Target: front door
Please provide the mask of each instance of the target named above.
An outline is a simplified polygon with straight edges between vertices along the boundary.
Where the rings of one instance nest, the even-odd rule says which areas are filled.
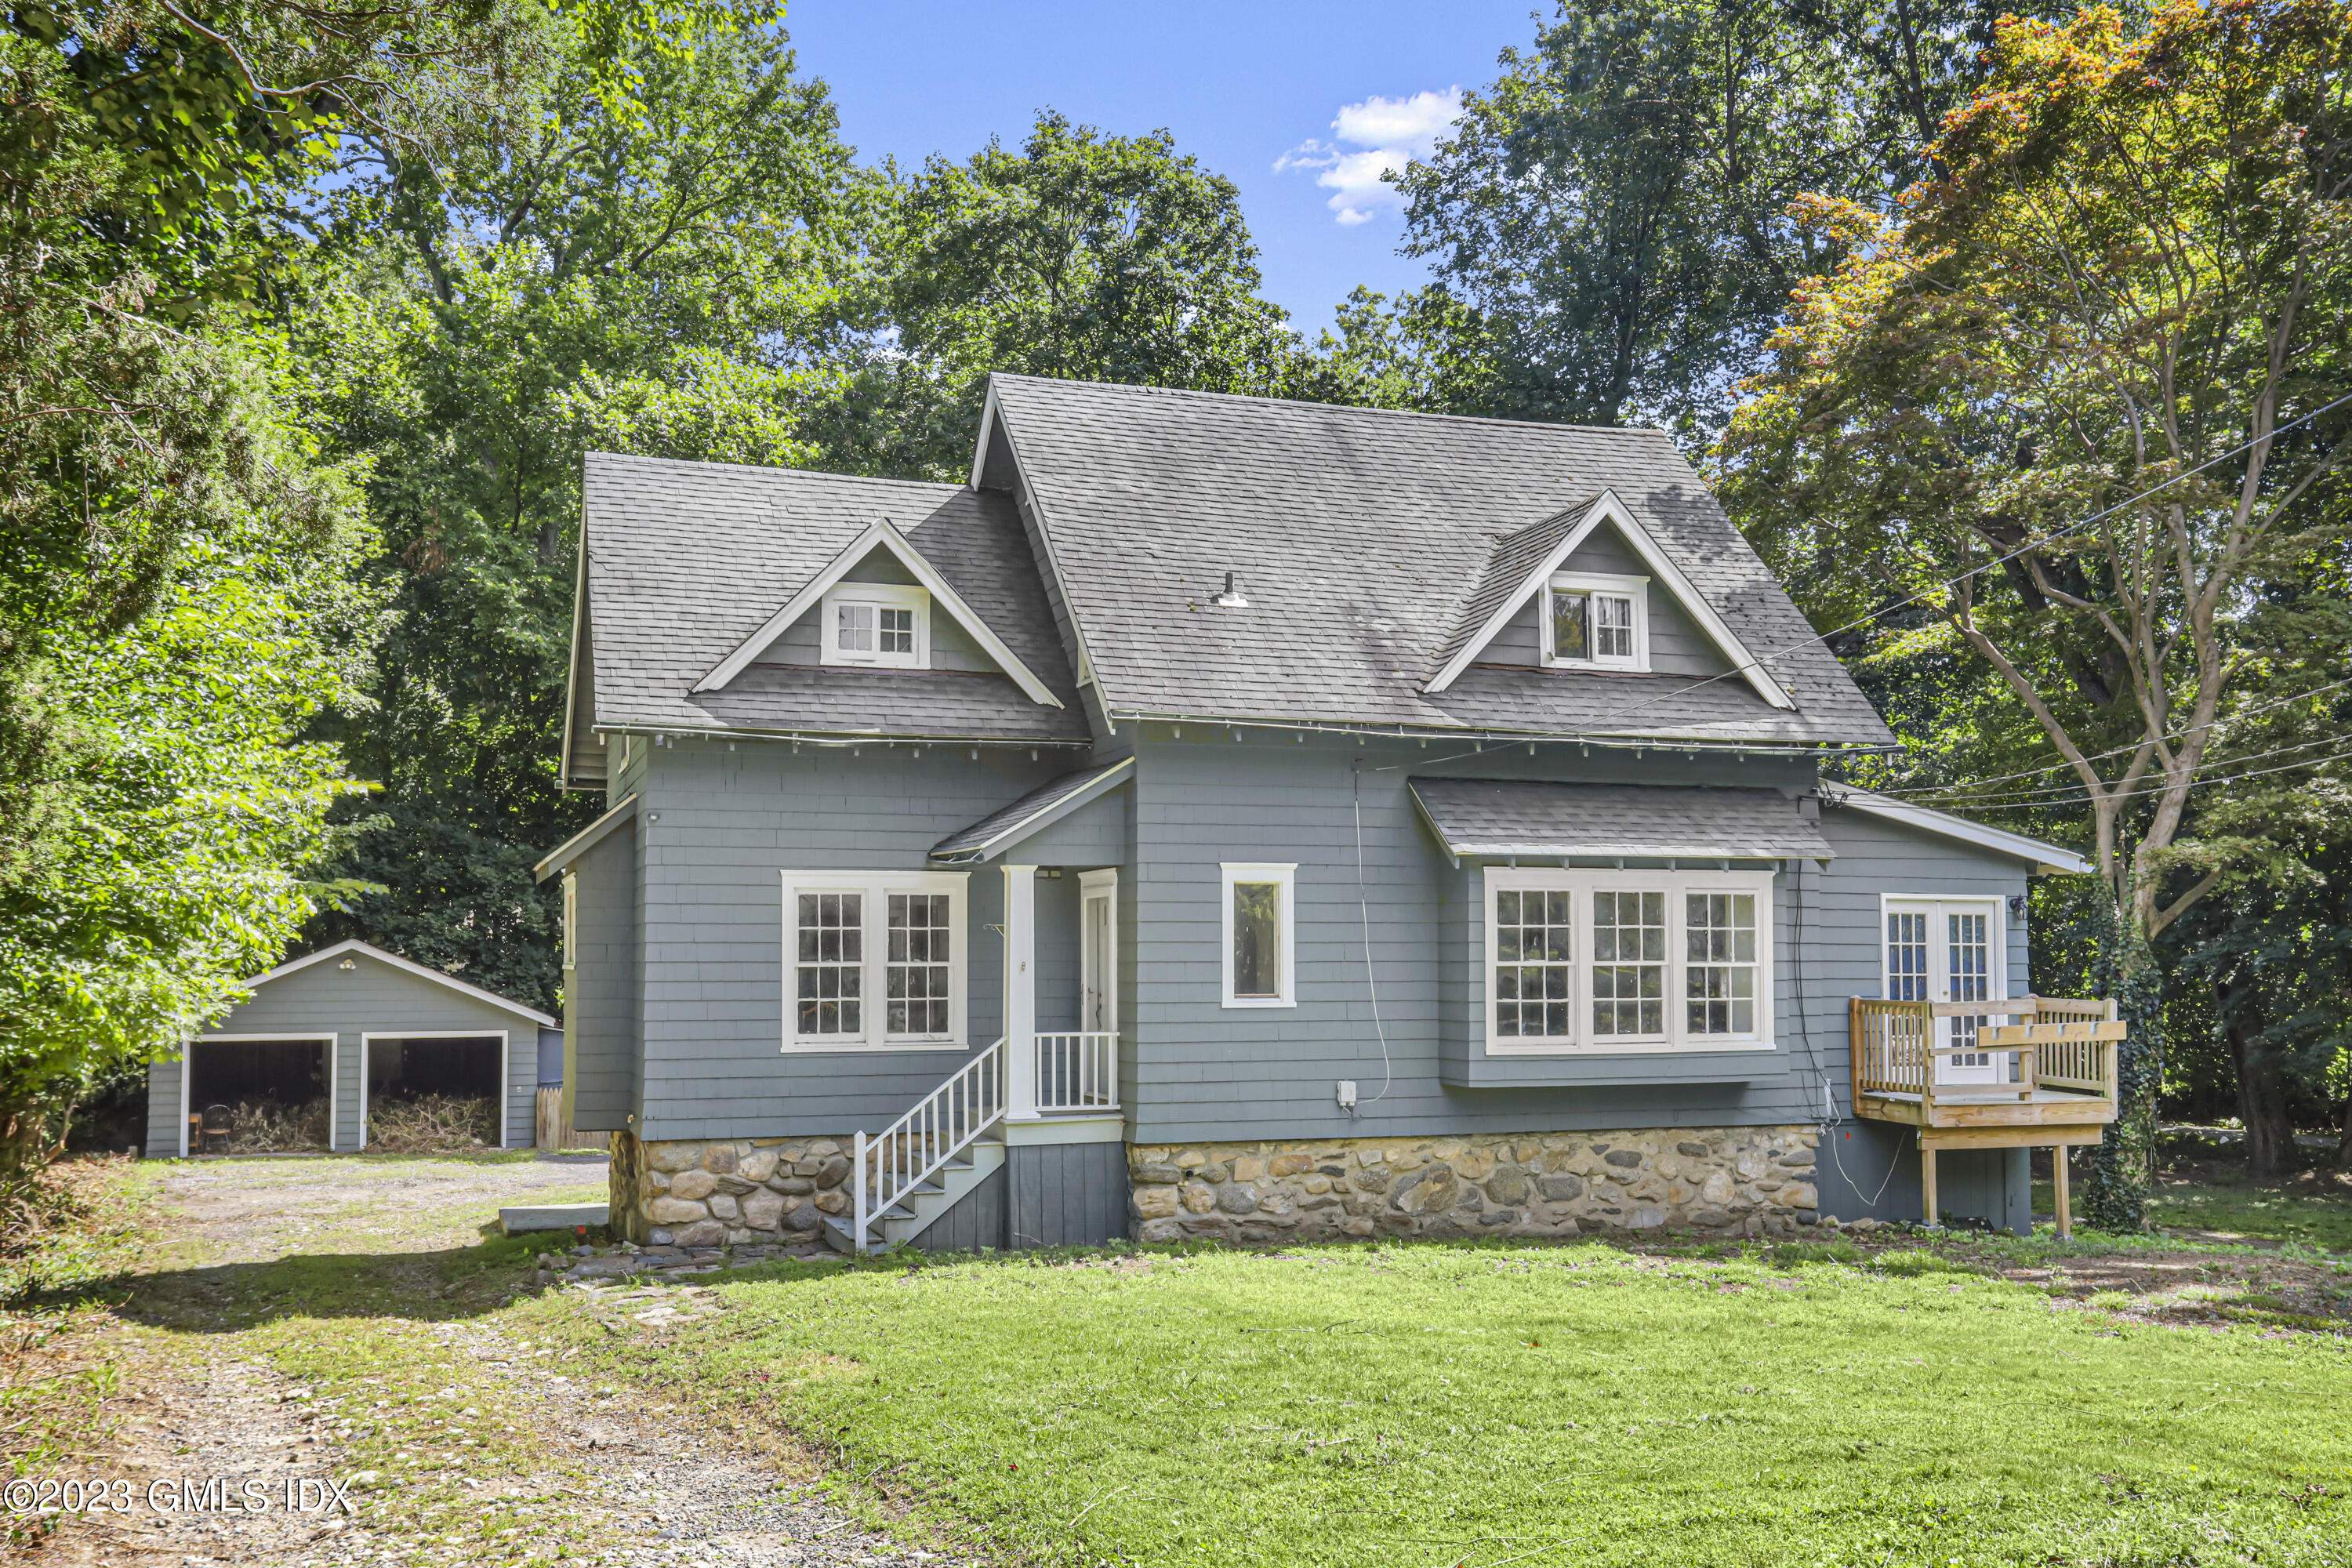
[[[1116,871],[1086,872],[1081,879],[1081,1029],[1089,1032],[1109,1032],[1117,1030]]]
[[[1948,900],[1891,900],[1886,902],[1884,952],[1885,997],[1892,1000],[1946,1002],[1988,1001],[2006,994],[2001,971],[2004,954],[1998,899]],[[2000,1070],[1990,1052],[1968,1052],[1940,1058],[1937,1080],[1940,1085],[1998,1082]],[[1937,1019],[1936,1039],[1938,1046],[1971,1045],[1987,1018],[1967,1016]]]

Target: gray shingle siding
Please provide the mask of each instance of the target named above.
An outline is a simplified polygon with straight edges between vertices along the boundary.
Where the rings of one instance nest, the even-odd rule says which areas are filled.
[[[564,1076],[574,1130],[583,1131],[625,1131],[636,1105],[641,991],[638,826],[645,812],[641,799],[637,816],[613,830],[579,858],[572,868],[575,952],[567,978]],[[644,763],[633,763],[634,783],[642,784]]]
[[[962,1050],[783,1052],[782,870],[938,871],[929,854],[940,838],[1024,795],[1067,766],[1056,757],[1031,763],[1025,752],[984,749],[976,762],[960,748],[929,748],[918,762],[907,747],[793,751],[772,742],[729,752],[723,742],[685,741],[654,752],[638,824],[646,887],[642,1137],[656,1139],[878,1131],[968,1058]],[[1002,920],[1002,870],[992,865],[969,869],[967,1041],[983,1047],[1001,1034],[1002,940],[986,927]]]

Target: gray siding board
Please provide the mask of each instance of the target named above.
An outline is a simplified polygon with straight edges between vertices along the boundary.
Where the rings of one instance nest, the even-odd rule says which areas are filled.
[[[1100,1244],[1127,1235],[1128,1192],[1125,1143],[1110,1142],[1070,1144],[1013,1145],[1007,1152],[1007,1245],[1015,1248]]]
[[[178,1156],[182,1127],[180,1095],[184,1065],[181,1059],[173,1058],[151,1063],[145,1139],[142,1157],[154,1159]]]
[[[1128,859],[1131,788],[1122,785],[1090,802],[1075,812],[998,854],[995,861],[1082,868],[1119,866]]]
[[[642,984],[637,830],[645,810],[641,801],[638,817],[617,827],[574,864],[574,928],[564,1016],[564,1080],[574,1129],[583,1131],[626,1131],[636,1104]],[[642,783],[643,763],[632,763],[633,783]]]
[[[925,747],[919,759],[908,746],[794,751],[779,744],[744,746],[686,740],[653,751],[639,817],[645,963],[641,1136],[658,1139],[840,1134],[886,1126],[1001,1034],[1002,939],[987,927],[1002,921],[1003,873],[995,865],[968,868],[966,1046],[961,1050],[783,1052],[784,992],[782,879],[783,870],[935,871],[928,851],[944,837],[1070,770],[1066,754],[1030,761],[1025,751]]]

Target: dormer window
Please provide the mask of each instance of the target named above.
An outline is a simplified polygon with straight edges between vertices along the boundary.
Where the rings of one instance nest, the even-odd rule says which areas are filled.
[[[928,668],[929,595],[918,586],[844,583],[826,593],[821,609],[823,630],[822,662],[826,665]]]
[[[1549,668],[1647,671],[1649,661],[1646,578],[1569,574],[1553,576],[1546,592],[1547,608],[1542,619],[1544,662]]]

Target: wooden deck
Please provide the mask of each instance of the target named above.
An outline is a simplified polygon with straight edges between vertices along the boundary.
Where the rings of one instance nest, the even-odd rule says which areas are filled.
[[[1925,1207],[1928,1224],[1938,1224],[1936,1152],[1947,1148],[2058,1147],[2097,1143],[2117,1114],[2116,1051],[2126,1032],[2110,1002],[2025,997],[1967,1003],[1898,1002],[1855,997],[1849,1003],[1854,1114],[1913,1127],[1922,1153]],[[2063,1156],[2054,1164],[2058,1226],[2062,1235],[2072,1232],[2067,1177]],[[1952,1020],[1976,1019],[1973,1038],[1956,1039]],[[1990,1066],[1958,1067],[1954,1058],[1990,1056]]]

